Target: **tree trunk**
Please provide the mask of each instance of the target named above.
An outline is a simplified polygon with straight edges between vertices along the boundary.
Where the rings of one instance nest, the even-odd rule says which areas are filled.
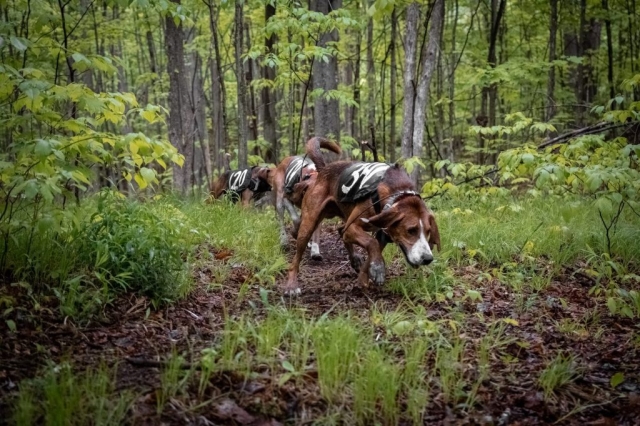
[[[243,12],[244,0],[236,0],[235,7],[235,22],[234,20],[235,30],[234,36],[235,42],[235,59],[237,83],[237,97],[238,139],[238,169],[246,168],[248,159],[247,144],[248,137],[247,120],[247,115],[249,111],[247,103],[247,94],[244,70],[242,58],[244,34],[243,36],[244,22]]]
[[[413,146],[412,142],[414,113],[415,93],[416,57],[417,46],[418,24],[420,13],[420,9],[418,3],[414,2],[407,7],[406,26],[406,32],[404,44],[405,58],[405,62],[403,92],[404,97],[403,104],[403,123],[401,149],[401,155],[405,160],[413,156]]]
[[[412,156],[421,157],[423,148],[424,138],[424,134],[426,123],[426,108],[429,102],[429,87],[437,64],[440,42],[441,28],[443,24],[444,14],[444,0],[435,0],[430,21],[429,36],[425,54],[424,54],[421,66],[421,74],[419,78],[414,107],[413,126],[413,134],[412,143],[413,149]],[[414,184],[418,185],[420,173],[419,167],[415,167],[411,174]]]
[[[276,117],[276,104],[277,102],[275,89],[265,86],[262,90],[262,103],[264,122],[263,121],[264,138],[270,147],[266,156],[265,161],[271,163],[276,163],[279,157],[279,153],[276,129],[277,118]],[[274,48],[276,41],[276,35],[272,34],[265,39],[265,49],[267,55],[275,55]],[[262,70],[264,79],[273,82],[276,76],[275,68],[267,65],[263,65]],[[276,3],[267,2],[265,8],[265,25],[276,13]]]
[[[218,43],[217,10],[213,1],[209,5],[210,28],[212,40],[213,53],[210,57],[211,89],[211,117],[213,137],[214,165],[217,172],[221,171],[224,166],[224,154],[226,149],[227,131],[227,124],[225,110],[224,82],[221,67],[220,51]]]
[[[375,149],[375,108],[376,104],[375,97],[375,68],[373,54],[373,19],[369,18],[367,26],[367,70],[368,116],[368,136],[362,139],[369,140],[372,145]]]
[[[550,0],[550,25],[549,29],[550,33],[549,38],[549,58],[550,66],[548,79],[547,96],[547,104],[545,117],[545,121],[550,121],[555,115],[555,67],[553,63],[556,59],[556,40],[558,21],[558,12],[557,10],[558,0]]]
[[[389,158],[391,163],[395,163],[396,157],[396,109],[397,95],[396,91],[397,79],[396,41],[397,35],[397,14],[396,7],[393,8],[391,19],[391,29],[390,52],[391,57],[390,74],[390,128],[389,151]]]
[[[194,127],[195,135],[200,142],[200,150],[194,150],[194,159],[195,168],[198,172],[197,176],[199,179],[196,184],[201,185],[205,182],[209,188],[211,185],[211,179],[212,171],[210,147],[206,127],[206,113],[203,80],[201,69],[202,60],[198,53],[194,51],[191,56],[191,65],[189,68],[191,86],[190,91],[191,106],[194,114]]]
[[[607,42],[608,71],[607,73],[609,88],[609,94],[611,100],[615,97],[615,87],[613,69],[613,57],[612,32],[608,0],[602,0],[602,6],[606,14],[605,23]],[[615,108],[616,103],[613,103],[611,107]]]
[[[193,122],[193,117],[189,104],[187,94],[183,44],[184,38],[181,24],[177,27],[172,16],[167,16],[165,20],[165,43],[167,55],[167,70],[169,77],[169,140],[185,158],[183,167],[173,164],[173,184],[175,189],[182,194],[186,194],[191,178],[193,163],[193,133],[189,131]]]
[[[255,91],[252,84],[254,77],[258,75],[258,69],[256,60],[252,58],[247,58],[245,66],[245,83],[248,90],[248,104],[250,116],[250,120],[248,120],[249,133],[248,140],[257,141],[258,139],[259,115],[262,115],[258,111],[256,105],[257,104]],[[246,42],[246,49],[249,50],[251,46],[251,42],[250,27],[248,22],[244,22],[245,28],[244,38]],[[259,148],[256,143],[254,150],[254,155],[260,155]]]
[[[595,18],[587,19],[587,0],[581,0],[580,7],[580,35],[578,49],[579,56],[583,58],[582,62],[577,67],[577,75],[576,96],[577,100],[576,113],[576,120],[578,125],[582,126],[586,125],[587,111],[590,105],[594,100],[597,90],[597,83],[594,78],[593,53],[600,47],[601,29],[601,24]]]
[[[330,55],[327,62],[323,61],[315,61],[312,72],[313,76],[313,85],[314,89],[323,89],[324,93],[319,95],[315,100],[314,115],[314,128],[316,136],[328,137],[339,140],[340,136],[340,123],[339,104],[337,100],[333,99],[329,99],[325,96],[327,91],[336,90],[338,86],[338,74],[337,57]],[[313,10],[325,14],[340,8],[342,4],[342,0],[315,0]],[[337,30],[321,34],[318,45],[320,47],[326,47],[327,43],[338,42],[339,38]]]
[[[357,30],[355,48],[356,52],[356,56],[354,68],[354,79],[353,90],[354,102],[358,105],[352,107],[352,121],[350,124],[352,128],[351,135],[355,140],[361,139],[362,132],[360,122],[361,99],[360,98],[360,78],[361,56],[361,32]]]
[[[487,62],[491,68],[495,68],[497,64],[496,48],[500,24],[506,5],[506,0],[500,0],[499,5],[497,0],[491,0],[491,21],[489,39],[489,48]],[[481,116],[480,121],[485,123],[490,126],[494,126],[496,122],[496,108],[497,88],[496,83],[483,87],[482,94]],[[484,136],[480,135],[480,150],[478,154],[478,162],[483,165],[485,161],[485,151],[486,149]],[[487,101],[489,105],[487,109]]]
[[[345,135],[352,138],[354,137],[353,130],[354,132],[355,106],[348,104],[344,108],[344,118],[343,131]],[[355,90],[356,86],[354,83],[354,76],[353,74],[354,68],[352,60],[347,60],[342,70],[342,84],[346,87],[352,87],[354,90],[354,102],[355,100]],[[355,33],[351,36],[355,38]],[[356,50],[359,47],[355,46]]]
[[[455,74],[456,66],[459,56],[457,52],[456,39],[456,34],[459,11],[459,4],[458,0],[455,0],[455,4],[452,33],[450,65],[449,76],[449,95],[448,116],[450,132],[449,139],[448,158],[452,163],[455,159],[455,142],[456,138],[455,129],[455,106],[454,102],[455,90]],[[472,25],[473,21],[472,21],[470,26]]]

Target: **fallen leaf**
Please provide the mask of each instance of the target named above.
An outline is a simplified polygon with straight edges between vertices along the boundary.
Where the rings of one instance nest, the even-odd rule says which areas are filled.
[[[217,412],[217,416],[222,420],[232,420],[241,424],[246,425],[255,421],[255,417],[251,415],[245,410],[237,405],[237,404],[233,399],[225,398],[218,403],[214,407]]]

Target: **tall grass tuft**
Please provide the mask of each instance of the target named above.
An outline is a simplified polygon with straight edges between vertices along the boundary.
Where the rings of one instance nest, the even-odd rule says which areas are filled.
[[[427,379],[426,361],[425,358],[429,346],[428,341],[421,337],[412,339],[404,342],[403,346],[404,356],[404,368],[402,372],[402,385],[406,398],[406,409],[408,417],[412,420],[413,424],[420,424],[422,421],[424,410],[429,401],[429,387]]]
[[[134,399],[134,395],[130,392],[115,392],[115,372],[102,365],[96,370],[89,370],[82,373],[75,373],[69,364],[65,363],[48,368],[42,377],[25,381],[21,384],[13,415],[13,421],[18,425],[44,424],[48,426],[79,425],[91,424],[100,426],[119,425],[123,423],[126,414]]]
[[[360,363],[360,367],[353,383],[353,413],[358,424],[372,424],[377,417],[385,424],[397,424],[399,416],[398,404],[397,400],[399,391],[401,387],[401,370],[394,360],[387,357],[379,347],[373,347],[365,352]]]
[[[361,345],[362,333],[358,326],[352,321],[344,317],[340,317],[333,319],[325,319],[317,323],[312,335],[318,371],[318,380],[323,397],[329,401],[337,401],[349,379],[357,370],[358,361],[357,355]]]
[[[570,383],[578,378],[579,374],[575,357],[572,355],[567,355],[560,353],[547,365],[541,373],[538,379],[538,382],[543,391],[545,398],[548,399],[552,398],[556,391],[560,388]]]

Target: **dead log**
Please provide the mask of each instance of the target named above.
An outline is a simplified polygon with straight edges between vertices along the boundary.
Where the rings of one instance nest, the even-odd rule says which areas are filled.
[[[536,148],[540,150],[556,144],[564,143],[573,138],[607,131],[626,126],[630,126],[635,123],[633,122],[618,123],[603,122],[572,131],[545,141]]]

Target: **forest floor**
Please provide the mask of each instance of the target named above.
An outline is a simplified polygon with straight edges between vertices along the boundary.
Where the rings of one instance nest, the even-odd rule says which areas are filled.
[[[233,424],[252,425],[353,423],[353,418],[343,414],[345,403],[330,404],[321,395],[316,362],[311,354],[301,370],[291,367],[295,362],[285,350],[275,352],[278,366],[256,363],[246,368],[221,368],[212,373],[203,391],[195,380],[202,351],[213,346],[232,319],[264,320],[272,309],[298,310],[310,320],[347,314],[351,320],[363,325],[364,337],[374,343],[383,340],[392,345],[404,339],[398,323],[420,316],[441,329],[440,333],[462,342],[460,355],[452,357],[452,378],[445,387],[445,370],[434,354],[427,353],[429,392],[422,419],[425,424],[544,424],[633,425],[640,419],[640,346],[637,321],[612,316],[588,294],[594,280],[574,265],[568,266],[534,297],[520,295],[495,278],[482,281],[481,298],[470,297],[454,285],[448,298],[430,299],[407,297],[393,284],[394,278],[409,273],[399,255],[388,262],[387,285],[362,289],[352,285],[357,280],[333,224],[323,224],[322,262],[305,258],[301,271],[302,295],[292,299],[282,297],[274,287],[267,291],[251,279],[253,272],[233,260],[231,249],[223,247],[200,247],[214,255],[195,268],[196,289],[184,300],[154,312],[145,297],[125,296],[106,308],[103,322],[82,327],[59,315],[54,305],[39,304],[37,315],[26,313],[19,317],[15,333],[0,328],[0,424],[10,418],[12,400],[8,397],[23,379],[34,377],[47,361],[69,361],[78,371],[104,364],[116,367],[116,391],[132,390],[135,396],[125,418],[132,424]],[[179,354],[185,356],[178,368],[192,375],[178,391],[172,392],[160,410],[158,400],[168,359]],[[571,352],[571,365],[557,369],[559,377],[568,370],[570,377],[545,395],[539,378],[556,354]],[[452,270],[456,280],[474,282],[485,273],[472,265]],[[478,342],[492,333],[495,338],[485,354],[487,363],[484,375],[478,371]],[[227,272],[222,285],[211,287],[217,267],[224,264]],[[12,297],[29,299],[26,289],[16,286],[11,288]],[[383,423],[411,424],[403,413]],[[611,377],[622,372],[625,381],[612,388]],[[398,396],[397,411],[404,412],[408,403]],[[402,364],[403,350],[391,350],[391,354]],[[428,268],[408,274],[408,278],[430,273]],[[285,278],[281,274],[276,285]]]

